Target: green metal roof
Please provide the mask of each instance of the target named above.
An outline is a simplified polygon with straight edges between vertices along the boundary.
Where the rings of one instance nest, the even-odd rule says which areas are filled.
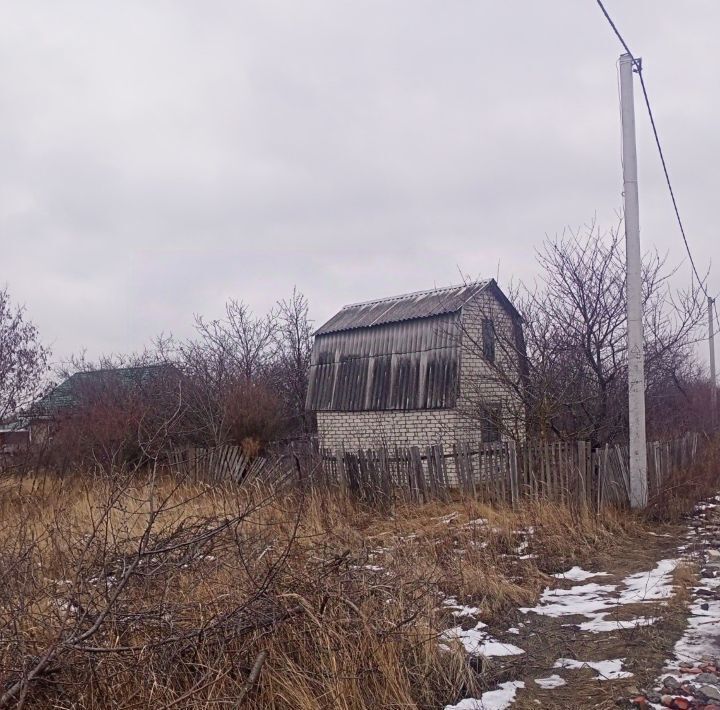
[[[143,389],[156,384],[169,377],[176,380],[180,373],[176,366],[166,363],[131,367],[102,369],[75,373],[34,404],[28,412],[28,416],[32,418],[52,417],[79,405],[83,391],[90,387],[101,385],[115,384]]]

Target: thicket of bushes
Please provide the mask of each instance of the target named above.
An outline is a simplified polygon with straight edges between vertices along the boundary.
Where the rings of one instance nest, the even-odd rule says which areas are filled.
[[[0,706],[99,708],[114,707],[234,707],[318,710],[326,708],[435,707],[472,695],[495,680],[492,667],[474,668],[459,644],[444,652],[438,636],[456,622],[442,601],[450,596],[481,607],[484,620],[498,619],[519,604],[530,603],[545,581],[544,573],[557,572],[643,532],[641,520],[624,514],[598,516],[552,505],[532,505],[516,511],[490,509],[473,502],[398,508],[388,521],[330,493],[250,487],[190,485],[174,478],[128,477],[118,468],[108,477],[43,475],[0,479],[0,692]],[[533,555],[520,560],[514,552],[521,543]]]

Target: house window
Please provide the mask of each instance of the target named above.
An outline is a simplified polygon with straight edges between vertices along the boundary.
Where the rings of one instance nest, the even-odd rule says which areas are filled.
[[[481,423],[481,437],[483,443],[487,443],[501,441],[502,418],[501,407],[499,404],[488,404],[483,407]]]
[[[483,354],[486,359],[491,362],[495,362],[495,332],[493,320],[489,318],[483,318],[482,323],[482,344]]]

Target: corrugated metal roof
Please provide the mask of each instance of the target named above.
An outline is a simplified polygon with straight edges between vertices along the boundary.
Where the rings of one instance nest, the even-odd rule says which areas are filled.
[[[465,302],[490,285],[496,283],[491,279],[452,287],[439,288],[366,302],[347,305],[317,330],[315,334],[320,335],[349,330],[436,316],[459,311]]]
[[[79,372],[75,373],[34,404],[27,414],[31,417],[47,417],[54,416],[79,404],[82,398],[83,394],[87,394],[87,388],[99,385],[121,385],[128,386],[145,387],[166,381],[174,381],[180,376],[180,372],[174,365],[167,363],[121,368],[112,368]]]
[[[316,411],[362,411],[452,408],[456,403],[458,382],[460,333],[458,311],[396,323],[385,323],[369,328],[355,328],[340,332],[330,332],[316,336],[312,355],[307,402],[308,409]]]

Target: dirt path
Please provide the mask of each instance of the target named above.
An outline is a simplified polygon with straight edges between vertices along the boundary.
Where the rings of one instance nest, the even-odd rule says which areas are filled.
[[[468,699],[448,708],[468,710],[647,707],[694,708],[720,710],[720,677],[715,675],[715,656],[720,657],[720,503],[714,501],[699,505],[692,519],[682,526],[660,530],[642,550],[632,549],[622,556],[599,554],[591,569],[574,568],[556,576],[558,581],[546,588],[536,606],[520,610],[486,631],[510,649],[523,649],[524,653],[486,658],[484,671],[500,684],[478,699]],[[673,673],[664,686],[660,680]]]

